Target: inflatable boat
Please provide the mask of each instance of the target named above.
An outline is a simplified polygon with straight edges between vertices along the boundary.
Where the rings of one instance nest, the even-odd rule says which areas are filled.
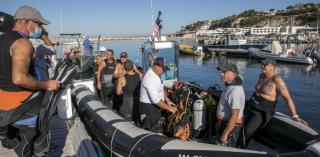
[[[233,148],[193,141],[184,141],[179,139],[171,138],[159,133],[154,133],[140,128],[123,118],[111,109],[104,106],[89,88],[85,86],[80,85],[72,88],[72,98],[75,106],[80,116],[91,134],[105,149],[112,156],[147,157],[153,156],[154,157],[170,156],[181,157],[218,157],[216,156],[230,157],[234,156],[241,157],[312,157],[320,157],[320,135],[311,128],[303,124],[295,122],[289,117],[280,113],[275,114],[275,115],[266,129],[256,137],[258,145],[263,145],[262,149],[253,150]]]

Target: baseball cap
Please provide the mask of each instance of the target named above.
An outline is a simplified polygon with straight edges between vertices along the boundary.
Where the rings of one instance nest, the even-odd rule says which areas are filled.
[[[264,65],[273,64],[271,65],[276,66],[276,60],[275,60],[271,58],[267,58],[259,62],[262,63]]]
[[[127,71],[129,71],[133,69],[133,67],[134,63],[130,60],[126,60],[126,62],[124,64],[124,69]]]
[[[18,19],[19,21],[19,19],[32,20],[36,20],[41,23],[45,25],[46,25],[50,24],[50,22],[44,18],[42,16],[39,11],[36,8],[26,5],[19,7],[16,11],[14,15],[14,19]]]
[[[163,70],[164,72],[168,70],[169,70],[169,68],[167,64],[165,59],[161,57],[159,57],[155,59],[153,63],[153,65],[155,65],[160,66]]]
[[[123,52],[120,53],[120,57],[123,57],[128,58],[128,54],[127,53],[123,51]]]
[[[217,67],[217,69],[223,72],[230,71],[235,72],[233,73],[238,73],[238,69],[236,65],[234,64],[226,64],[224,65],[223,65],[219,67]]]
[[[107,50],[106,47],[103,46],[99,48],[99,52],[103,52]]]

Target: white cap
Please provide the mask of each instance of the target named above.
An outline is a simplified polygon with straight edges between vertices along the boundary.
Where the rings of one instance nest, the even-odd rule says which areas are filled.
[[[101,46],[99,50],[101,52],[103,52],[107,50],[106,47],[102,46]]]

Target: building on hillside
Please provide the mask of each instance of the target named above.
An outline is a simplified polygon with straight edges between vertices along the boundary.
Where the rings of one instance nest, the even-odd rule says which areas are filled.
[[[275,34],[279,34],[281,30],[281,27],[253,27],[251,28],[250,29],[250,34],[255,35],[264,35]]]
[[[201,29],[197,31],[196,32],[196,36],[210,36],[217,33],[219,32],[216,30],[207,30]]]
[[[284,26],[286,27],[281,27],[280,34],[283,35],[294,35],[304,33],[306,34],[311,33],[315,33],[317,32],[317,28],[313,27],[305,26]]]
[[[316,28],[307,26],[285,26],[281,27],[254,27],[250,28],[250,34],[255,35],[268,35],[272,34],[281,35],[292,35],[299,34],[303,33],[316,32]]]

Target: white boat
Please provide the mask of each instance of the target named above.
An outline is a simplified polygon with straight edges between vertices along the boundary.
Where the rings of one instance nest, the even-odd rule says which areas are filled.
[[[242,49],[246,50],[250,48],[259,48],[261,49],[267,46],[266,44],[254,44],[248,43],[246,39],[245,38],[244,34],[240,33],[241,32],[238,32],[234,33],[226,34],[225,43],[223,44],[205,44],[203,47],[206,49]]]
[[[274,59],[280,62],[296,63],[301,64],[310,64],[308,65],[315,64],[315,63],[313,59],[307,56],[300,54],[295,54],[293,50],[291,49],[286,50],[284,53],[280,54],[274,53],[271,51],[262,49],[254,48],[249,48],[248,50],[252,58],[263,59],[270,58]]]

